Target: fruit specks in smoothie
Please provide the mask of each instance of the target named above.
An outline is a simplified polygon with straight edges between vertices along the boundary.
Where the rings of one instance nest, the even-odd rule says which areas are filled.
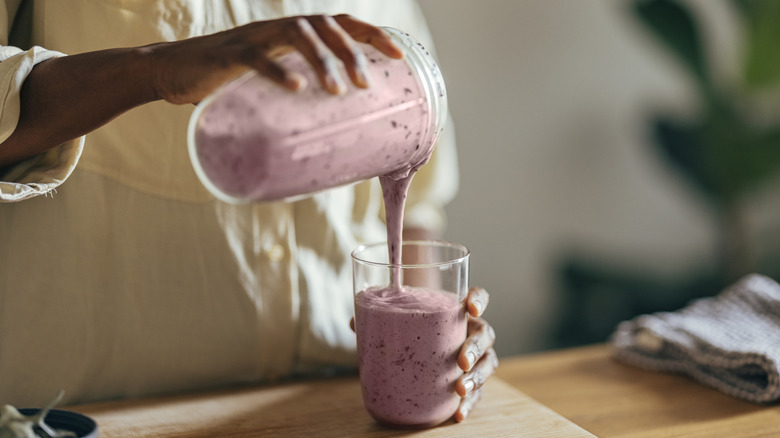
[[[368,410],[373,415],[382,411],[382,417],[389,422],[393,418],[441,416],[441,413],[422,413],[420,409],[441,404],[443,412],[453,412],[460,400],[451,385],[462,373],[457,366],[451,367],[465,337],[466,316],[462,305],[450,294],[436,291],[413,289],[401,294],[395,293],[389,288],[376,288],[361,292],[356,299],[357,323],[362,334],[368,334],[372,342],[359,345],[359,349],[369,347],[370,354],[365,350],[360,354],[362,378],[369,379],[375,366],[388,359],[378,355],[371,359],[378,351],[372,347],[382,335],[395,356],[387,362],[395,367],[391,378],[378,377],[371,383],[365,382],[370,391],[364,392]],[[395,394],[403,394],[404,398],[389,399],[377,398],[375,389],[381,382],[381,386],[391,385]],[[431,332],[430,336],[422,336],[422,332]],[[372,315],[364,318],[360,316],[368,313]]]

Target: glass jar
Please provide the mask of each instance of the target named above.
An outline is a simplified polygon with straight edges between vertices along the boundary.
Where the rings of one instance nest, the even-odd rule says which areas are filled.
[[[306,76],[309,86],[294,93],[253,72],[248,73],[225,85],[199,104],[189,120],[188,141],[191,160],[200,181],[219,199],[233,203],[257,202],[299,198],[330,188],[384,175],[397,179],[407,175],[428,161],[447,118],[447,103],[445,87],[440,71],[429,52],[409,34],[392,28],[383,28],[406,53],[401,60],[390,59],[369,45],[361,44],[367,58],[371,84],[368,89],[360,89],[349,83],[347,92],[336,97],[319,86],[313,69],[298,52],[285,55],[280,61],[283,67]]]

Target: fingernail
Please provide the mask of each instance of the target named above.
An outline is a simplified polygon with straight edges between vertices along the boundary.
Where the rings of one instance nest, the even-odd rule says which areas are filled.
[[[463,384],[466,394],[468,394],[472,392],[475,386],[475,383],[471,380],[465,380]]]
[[[338,76],[329,73],[326,77],[327,88],[332,92],[336,94],[343,94],[346,90],[346,85],[340,79]]]
[[[360,85],[367,88],[371,86],[371,81],[368,72],[368,63],[366,57],[360,52],[360,54],[356,56],[356,73],[358,81]]]
[[[469,366],[469,370],[470,369],[473,367],[477,360],[477,357],[475,353],[470,351],[467,354],[467,358]]]
[[[306,79],[301,75],[297,73],[292,72],[287,74],[284,78],[285,86],[292,90],[297,91],[303,89],[306,85]]]
[[[356,71],[358,81],[358,85],[365,88],[369,88],[371,86],[371,82],[369,77],[364,69],[360,68],[359,67]]]
[[[483,313],[484,309],[484,304],[479,300],[475,300],[471,302],[477,314],[471,316],[479,316]]]

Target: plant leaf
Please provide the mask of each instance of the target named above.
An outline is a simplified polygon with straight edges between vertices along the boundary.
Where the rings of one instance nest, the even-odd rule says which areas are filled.
[[[699,126],[688,126],[663,116],[654,118],[651,122],[653,136],[655,140],[654,144],[659,150],[661,156],[666,159],[697,189],[710,201],[719,203],[721,196],[717,179],[708,165],[708,151]]]
[[[646,26],[656,37],[670,49],[702,85],[708,87],[710,82],[706,66],[705,54],[702,45],[698,28],[693,16],[684,4],[671,0],[638,0],[633,5],[633,9],[640,22]]]
[[[739,7],[746,18],[746,48],[744,70],[744,79],[747,88],[753,90],[777,85],[780,81],[780,2],[771,0],[739,0]]]
[[[732,0],[731,2],[733,5],[735,10],[741,14],[746,21],[746,24],[752,27],[757,20],[761,12],[761,4],[764,0]]]

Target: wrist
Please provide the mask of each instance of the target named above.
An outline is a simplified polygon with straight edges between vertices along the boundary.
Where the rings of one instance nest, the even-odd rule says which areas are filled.
[[[163,99],[163,93],[161,92],[160,81],[161,72],[164,68],[159,51],[160,47],[168,43],[157,43],[148,45],[132,48],[127,53],[129,65],[133,65],[136,71],[136,77],[141,80],[137,85],[137,89],[139,90],[140,104],[146,103]]]

